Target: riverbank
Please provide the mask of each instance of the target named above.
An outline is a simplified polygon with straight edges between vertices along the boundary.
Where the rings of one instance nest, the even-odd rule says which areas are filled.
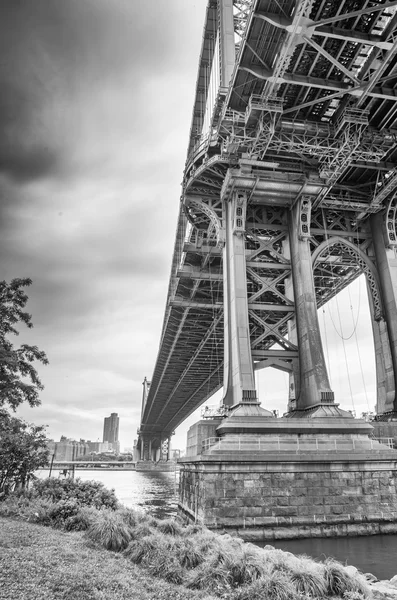
[[[68,600],[166,600],[216,600],[220,598],[240,598],[237,588],[231,596],[217,593],[213,595],[206,590],[200,591],[185,587],[181,581],[176,585],[154,576],[141,565],[135,564],[125,554],[110,552],[88,538],[81,532],[69,532],[15,519],[0,517],[0,600]],[[319,587],[317,595],[313,593],[320,581],[316,576],[316,569],[323,566],[307,557],[296,557],[290,553],[273,549],[269,545],[267,553],[277,553],[278,577],[272,579],[277,588],[270,588],[264,597],[261,589],[258,595],[241,595],[242,600],[267,597],[273,600],[287,600],[294,597],[324,597],[326,590]],[[333,599],[356,600],[370,599],[379,600],[397,600],[397,576],[390,581],[377,582],[367,574],[367,582],[353,566],[345,568],[340,565],[333,565],[340,590],[331,594]],[[297,596],[285,584],[285,575],[289,569],[295,570],[294,580],[301,588]],[[357,588],[343,589],[343,571],[350,579],[349,586],[354,581],[358,582]],[[233,541],[229,536],[216,536],[231,546],[232,552]],[[303,572],[295,571],[298,563]],[[258,568],[258,564],[252,563],[250,568]]]
[[[23,521],[0,517],[0,600],[84,600],[170,600],[214,600],[214,597],[202,592],[193,591],[179,585],[171,584],[147,574],[143,569],[127,560],[119,554],[110,552],[85,540],[80,532],[66,532]]]
[[[372,575],[363,575],[354,567],[346,567],[332,558],[321,561],[279,550],[270,545],[260,548],[237,537],[210,531],[198,523],[185,526],[178,519],[156,519],[151,515],[121,506],[113,491],[94,481],[45,479],[36,481],[32,489],[23,494],[11,494],[0,501],[0,554],[1,560],[0,599],[29,598],[64,600],[125,600],[133,593],[134,600],[157,600],[165,596],[156,584],[171,585],[176,589],[166,591],[167,596],[179,600],[183,598],[235,600],[299,600],[310,598],[354,600],[390,599],[397,600],[397,577],[381,584],[381,589],[369,586],[377,579]],[[117,569],[111,564],[119,560]],[[136,580],[140,585],[134,589]]]

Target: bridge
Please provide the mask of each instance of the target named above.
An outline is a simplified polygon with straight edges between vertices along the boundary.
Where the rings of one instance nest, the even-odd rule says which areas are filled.
[[[81,460],[82,461],[53,461],[45,467],[43,467],[43,470],[57,471],[70,471],[74,472],[76,470],[114,470],[118,471],[122,470],[127,471],[135,470],[135,462],[131,461],[95,461],[89,460],[85,461]]]
[[[396,410],[397,340],[397,228],[397,1],[365,0],[209,0],[206,14],[168,294],[157,360],[150,383],[145,378],[138,446],[141,459],[166,458],[173,429],[223,386],[223,411],[230,415],[270,416],[271,391],[263,399],[265,408],[259,408],[255,382],[255,370],[271,367],[289,373],[288,416],[291,420],[304,417],[344,417],[330,384],[320,336],[317,310],[363,273],[366,277],[376,357],[377,397],[376,410],[379,418],[392,418]]]

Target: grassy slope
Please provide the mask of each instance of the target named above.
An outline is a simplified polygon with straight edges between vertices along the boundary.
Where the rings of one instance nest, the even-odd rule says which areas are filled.
[[[70,533],[16,520],[0,518],[0,600],[174,600],[211,600],[211,596],[164,582],[146,575],[144,571],[121,556],[89,544],[80,533]]]

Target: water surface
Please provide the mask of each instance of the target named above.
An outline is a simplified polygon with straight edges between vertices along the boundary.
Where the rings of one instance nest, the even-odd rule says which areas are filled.
[[[385,535],[331,538],[317,538],[298,540],[280,540],[268,542],[271,546],[297,554],[305,554],[323,561],[326,557],[333,557],[345,564],[354,566],[364,573],[372,573],[379,579],[389,579],[397,574],[397,534]],[[265,544],[257,544],[263,547]]]
[[[75,476],[85,481],[90,480],[100,481],[109,489],[113,488],[119,501],[126,506],[150,512],[154,516],[160,518],[176,515],[177,509],[178,485],[179,472],[144,472],[130,471],[126,472],[120,471],[101,471],[77,470]],[[42,478],[48,477],[48,471],[43,470],[38,475]],[[54,471],[53,476],[58,477],[60,472]]]

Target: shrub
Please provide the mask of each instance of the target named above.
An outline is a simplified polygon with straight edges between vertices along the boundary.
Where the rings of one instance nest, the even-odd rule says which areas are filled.
[[[79,505],[76,500],[72,499],[62,500],[53,504],[49,506],[48,512],[50,519],[55,526],[63,526],[64,522],[69,518],[76,516],[79,510]]]
[[[13,492],[6,496],[5,495],[1,498],[0,505],[0,516],[7,517],[18,516],[23,508],[29,503],[28,499],[20,495],[15,492]]]
[[[107,510],[99,513],[97,519],[88,527],[86,534],[89,539],[98,543],[108,550],[119,552],[125,549],[128,545],[132,538],[131,530],[118,513]]]
[[[83,507],[78,510],[77,514],[68,517],[64,522],[64,528],[68,531],[84,531],[88,529],[95,522],[98,517],[98,512],[96,508],[90,507]]]
[[[52,520],[50,514],[51,509],[53,505],[50,501],[43,499],[37,499],[33,500],[20,511],[19,515],[25,517],[28,522],[38,523],[42,525],[48,526],[52,526]]]
[[[78,478],[76,479],[68,478],[64,479],[48,478],[41,480],[35,480],[33,487],[34,494],[40,497],[46,498],[54,502],[65,500],[76,500],[80,505],[93,506],[98,509],[107,508],[114,510],[118,507],[118,502],[113,490],[108,490],[101,482],[93,481],[83,481]]]

